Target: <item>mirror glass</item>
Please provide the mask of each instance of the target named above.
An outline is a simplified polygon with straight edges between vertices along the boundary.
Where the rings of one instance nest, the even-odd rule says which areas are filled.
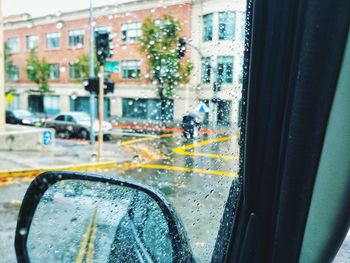
[[[28,235],[27,248],[30,262],[148,262],[172,262],[173,254],[173,249],[167,221],[158,203],[145,193],[126,186],[113,185],[106,183],[77,180],[62,180],[49,188],[42,197],[36,209]]]

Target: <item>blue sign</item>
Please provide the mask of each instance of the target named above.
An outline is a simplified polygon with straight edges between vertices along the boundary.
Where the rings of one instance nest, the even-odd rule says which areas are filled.
[[[199,107],[198,111],[201,113],[208,113],[209,112],[209,108],[208,107],[205,103],[201,103],[201,105]]]
[[[50,145],[52,142],[52,135],[51,131],[44,131],[43,134],[43,144],[46,145]]]

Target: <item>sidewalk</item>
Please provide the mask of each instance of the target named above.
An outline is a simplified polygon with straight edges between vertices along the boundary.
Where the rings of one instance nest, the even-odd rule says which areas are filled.
[[[140,123],[135,124],[131,123],[115,123],[111,125],[114,127],[112,128],[116,129],[125,130],[133,132],[148,132],[146,131],[155,132],[174,132],[181,133],[183,130],[181,126],[182,125],[178,125],[162,127],[159,125],[148,125]],[[239,133],[239,128],[235,127],[221,127],[221,126],[213,128],[207,126],[203,126],[199,132],[201,133],[210,134],[227,134],[232,133],[236,134]]]
[[[56,146],[54,151],[43,152],[25,151],[0,151],[0,179],[8,177],[12,175],[21,177],[21,171],[23,172],[23,176],[31,170],[33,174],[48,170],[55,170],[62,168],[66,168],[63,170],[73,170],[86,171],[96,169],[112,169],[119,163],[132,161],[134,157],[134,153],[116,145],[111,143],[104,143],[104,147],[103,160],[100,162],[97,161],[97,145],[92,146],[87,141],[67,141],[57,140]]]

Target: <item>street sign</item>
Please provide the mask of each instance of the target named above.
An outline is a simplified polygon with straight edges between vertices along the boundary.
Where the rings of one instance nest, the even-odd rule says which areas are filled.
[[[119,69],[120,62],[118,61],[107,61],[105,65],[105,71],[108,72],[118,72],[120,71],[120,67]]]
[[[44,131],[43,134],[43,144],[46,145],[50,145],[52,142],[52,135],[51,131]]]
[[[198,110],[200,113],[209,113],[209,107],[203,102],[199,105]]]

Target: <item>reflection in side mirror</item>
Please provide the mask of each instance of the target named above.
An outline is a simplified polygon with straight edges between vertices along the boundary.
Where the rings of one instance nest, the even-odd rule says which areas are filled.
[[[22,205],[17,225],[15,246],[18,262],[161,262],[194,262],[194,260],[183,229],[170,206],[161,195],[143,186],[129,182],[82,174],[53,172],[44,174],[34,180],[27,192]]]

